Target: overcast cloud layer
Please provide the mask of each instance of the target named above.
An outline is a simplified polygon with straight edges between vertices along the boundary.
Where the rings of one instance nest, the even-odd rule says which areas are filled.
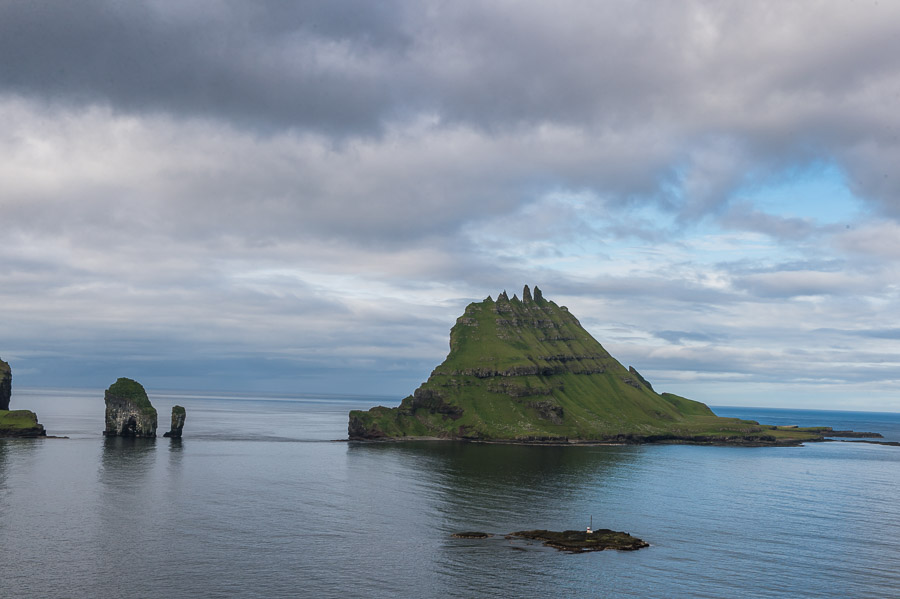
[[[16,386],[106,386],[120,376],[136,377],[148,387],[407,395],[446,354],[449,328],[468,302],[538,283],[548,298],[566,305],[615,357],[638,368],[655,386],[714,404],[900,410],[900,170],[900,4],[831,2],[417,2],[58,1],[0,2],[0,301],[3,324],[0,355],[13,365]]]

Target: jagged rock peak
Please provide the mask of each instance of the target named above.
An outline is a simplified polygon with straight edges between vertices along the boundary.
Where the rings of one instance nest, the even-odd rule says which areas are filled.
[[[533,294],[533,300],[537,303],[542,303],[544,300],[542,293],[539,287],[535,286]]]
[[[504,291],[499,294],[497,300],[498,302],[502,301],[507,302],[510,300],[505,289]]]
[[[528,285],[526,284],[523,289],[523,302],[530,302],[532,301],[532,297],[530,289]]]
[[[0,359],[0,410],[9,410],[9,406],[11,395],[11,370],[8,363]]]
[[[103,435],[110,436],[137,437],[156,437],[157,421],[157,412],[150,402],[144,387],[139,383],[131,379],[125,378],[120,378],[105,391],[106,413],[105,417],[106,429]]]
[[[177,405],[172,407],[171,422],[171,427],[169,431],[164,434],[164,437],[177,438],[181,438],[186,416],[186,411],[184,407]]]

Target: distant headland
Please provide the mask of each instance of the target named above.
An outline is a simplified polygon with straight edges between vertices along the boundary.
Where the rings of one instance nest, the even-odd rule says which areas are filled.
[[[12,381],[12,372],[8,363],[0,359],[0,437],[42,437],[47,435],[44,427],[39,423],[35,413],[28,410],[9,410],[11,397]]]
[[[126,378],[120,378],[105,391],[104,398],[106,406],[104,437],[138,437],[155,438],[157,429],[157,411],[152,405],[143,386],[136,381]],[[29,410],[10,410],[12,372],[8,363],[0,359],[0,438],[9,437],[47,437],[44,426],[38,423],[37,415]],[[186,417],[186,411],[184,407],[177,405],[172,407],[171,429],[163,435],[177,440],[181,438]]]
[[[526,284],[521,299],[503,292],[497,297],[469,304],[450,331],[450,353],[428,379],[396,408],[377,407],[349,412],[348,436],[352,440],[446,439],[506,443],[549,444],[607,444],[676,443],[755,446],[788,446],[810,441],[823,441],[830,427],[803,428],[767,426],[754,421],[718,417],[705,404],[669,393],[658,393],[634,367],[625,368],[602,347],[566,308],[544,298],[538,287],[532,292]]]

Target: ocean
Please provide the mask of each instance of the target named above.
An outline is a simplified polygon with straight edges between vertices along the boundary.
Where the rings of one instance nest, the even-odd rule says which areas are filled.
[[[167,429],[172,404],[188,408],[183,440],[132,440],[103,438],[103,391],[15,389],[12,408],[34,409],[49,432],[69,439],[0,440],[0,597],[224,597],[898,597],[900,588],[900,448],[848,442],[815,443],[795,448],[742,448],[693,446],[535,447],[432,442],[371,444],[345,441],[348,410],[396,404],[399,399],[331,396],[286,397],[187,392],[150,393],[160,416],[160,434]],[[634,552],[564,553],[538,545],[506,540],[503,535],[520,529],[583,529],[592,517],[594,527],[626,531],[651,543],[649,548]],[[779,424],[817,425],[883,433],[887,440],[900,441],[900,414],[737,408],[713,408],[719,414]],[[452,539],[453,532],[477,530],[496,534],[488,540]]]

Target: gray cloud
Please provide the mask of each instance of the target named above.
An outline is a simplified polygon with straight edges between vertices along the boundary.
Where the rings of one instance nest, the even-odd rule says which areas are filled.
[[[470,2],[234,2],[223,0],[136,3],[39,1],[0,4],[0,205],[4,242],[0,248],[0,302],[8,318],[0,355],[20,359],[34,382],[51,372],[76,373],[71,356],[83,356],[92,365],[136,363],[158,379],[185,385],[192,363],[198,373],[232,372],[244,359],[260,381],[289,380],[291,369],[326,386],[322,371],[379,380],[383,391],[407,390],[445,354],[447,330],[468,301],[536,282],[639,369],[714,373],[743,380],[828,380],[834,364],[852,363],[843,381],[885,376],[894,351],[886,345],[861,351],[854,338],[885,345],[896,323],[900,138],[896,107],[900,91],[900,7],[880,2],[864,8],[842,2],[725,4],[706,1],[500,5]],[[816,225],[814,215],[780,217],[741,198],[745,189],[781,181],[811,164],[831,164],[870,210],[844,229]],[[815,332],[838,326],[850,330],[888,331],[883,336]]]
[[[720,342],[724,340],[722,335],[715,335],[711,334],[686,331],[677,331],[667,330],[665,331],[657,331],[652,333],[657,337],[675,345],[681,345],[684,341],[699,342]]]
[[[56,103],[98,104],[129,113],[151,112],[218,119],[269,133],[287,129],[353,137],[384,134],[386,127],[430,117],[452,129],[459,127],[509,136],[518,147],[542,127],[574,127],[590,136],[592,148],[582,161],[556,163],[543,155],[539,171],[568,187],[590,187],[609,195],[656,198],[692,219],[719,208],[734,187],[750,176],[765,176],[792,163],[837,159],[864,196],[893,212],[897,186],[890,169],[899,147],[893,108],[898,88],[898,40],[891,27],[899,9],[882,3],[850,12],[838,1],[811,9],[801,3],[738,7],[699,1],[661,6],[657,3],[603,4],[572,2],[563,7],[530,5],[512,11],[480,3],[317,3],[156,2],[148,5],[93,1],[82,3],[33,2],[5,4],[0,13],[0,78],[3,90]]]
[[[811,218],[788,218],[771,215],[756,209],[746,202],[734,202],[721,219],[723,224],[729,227],[741,230],[755,231],[769,235],[780,240],[791,242],[802,241],[819,232]]]

